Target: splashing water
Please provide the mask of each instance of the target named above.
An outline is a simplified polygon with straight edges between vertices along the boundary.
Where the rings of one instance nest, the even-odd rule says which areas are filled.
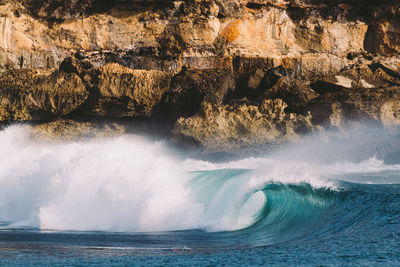
[[[324,239],[330,249],[341,243],[335,251],[340,251],[348,245],[347,251],[357,244],[370,244],[377,231],[387,246],[386,255],[396,247],[397,238],[393,231],[400,223],[400,165],[395,164],[398,147],[398,135],[392,133],[388,135],[379,129],[351,129],[343,133],[328,133],[304,138],[301,143],[288,145],[264,156],[246,158],[220,163],[184,158],[168,147],[166,143],[135,135],[67,142],[35,141],[25,126],[12,126],[0,132],[0,249],[14,251],[24,250],[16,240],[36,246],[51,246],[39,250],[59,251],[63,256],[68,245],[68,254],[89,257],[104,257],[93,253],[93,248],[107,250],[110,255],[126,255],[130,254],[153,255],[173,253],[207,253],[221,250],[254,248],[277,244],[298,244],[296,240],[319,247]],[[391,165],[384,161],[387,154],[391,155]],[[358,243],[347,242],[348,237]],[[162,264],[162,257],[155,264]]]
[[[121,231],[128,232],[182,230],[186,229],[231,230],[244,228],[256,222],[257,215],[264,209],[265,201],[271,201],[269,186],[276,184],[308,184],[316,188],[336,189],[339,184],[331,178],[361,171],[376,172],[400,170],[398,165],[385,165],[382,161],[372,158],[358,163],[344,162],[334,162],[330,164],[314,164],[304,161],[276,158],[249,158],[237,161],[217,164],[198,160],[181,160],[162,142],[154,142],[139,136],[130,135],[106,139],[99,139],[69,143],[39,143],[31,140],[26,128],[19,126],[13,126],[0,133],[0,163],[0,220],[9,222],[12,226],[28,226],[40,229]]]

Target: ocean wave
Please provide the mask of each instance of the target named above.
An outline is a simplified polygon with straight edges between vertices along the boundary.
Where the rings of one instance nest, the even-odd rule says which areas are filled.
[[[140,232],[170,231],[196,229],[217,233],[212,238],[234,241],[245,246],[261,246],[324,233],[329,235],[338,229],[344,229],[360,221],[374,203],[385,204],[379,197],[390,198],[397,193],[381,194],[380,184],[399,183],[400,165],[388,165],[375,157],[356,162],[346,161],[335,161],[328,163],[313,163],[306,160],[291,160],[270,156],[244,159],[223,163],[215,163],[191,159],[183,160],[177,156],[162,142],[155,142],[139,136],[127,135],[118,137],[61,143],[37,142],[32,139],[24,126],[14,126],[0,132],[0,220],[2,228],[19,227],[31,227],[42,230],[83,231]],[[374,193],[369,186],[375,186]]]

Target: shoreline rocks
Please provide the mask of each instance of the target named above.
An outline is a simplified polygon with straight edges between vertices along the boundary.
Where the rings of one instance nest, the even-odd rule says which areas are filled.
[[[0,123],[25,122],[41,122],[43,126],[33,126],[45,133],[54,132],[54,136],[81,136],[92,126],[91,120],[123,121],[122,125],[139,119],[143,125],[151,123],[151,133],[159,132],[183,145],[196,146],[217,152],[271,145],[292,141],[304,134],[322,129],[339,128],[351,121],[374,121],[386,127],[400,127],[400,4],[387,0],[366,3],[360,0],[322,1],[285,0],[173,1],[115,0],[111,1],[2,0],[0,6]]]
[[[199,113],[192,117],[178,119],[172,132],[177,135],[192,139],[203,147],[211,151],[219,151],[230,152],[244,148],[246,149],[282,143],[286,141],[293,141],[302,133],[311,132],[314,128],[309,117],[293,114],[286,114],[284,110],[288,107],[282,100],[267,100],[263,101],[260,107],[244,104],[232,106],[228,105],[218,105],[204,102]]]
[[[84,103],[88,97],[88,93],[80,78],[74,74],[69,74],[57,71],[50,73],[40,73],[36,71],[11,71],[0,75],[0,121],[23,121],[50,120],[71,113]]]

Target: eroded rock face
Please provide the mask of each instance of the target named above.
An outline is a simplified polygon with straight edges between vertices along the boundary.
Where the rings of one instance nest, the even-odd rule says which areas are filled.
[[[167,125],[175,125],[170,137],[184,137],[215,151],[277,143],[296,139],[299,134],[321,128],[341,127],[350,121],[371,120],[391,127],[400,125],[399,105],[400,99],[400,2],[390,0],[372,1],[360,0],[267,0],[204,0],[188,1],[134,0],[90,1],[70,0],[2,0],[0,4],[0,97],[0,121],[71,120],[71,123],[60,123],[50,128],[57,134],[62,127],[71,128],[71,134],[81,128],[72,121],[98,117],[110,119],[125,118],[132,120],[140,118],[167,120]]]
[[[204,147],[213,151],[227,151],[231,152],[240,148],[255,148],[256,146],[281,143],[286,141],[295,139],[299,133],[303,133],[312,130],[313,128],[309,117],[292,114],[286,114],[284,110],[288,106],[281,99],[275,100],[264,100],[260,107],[244,104],[235,106],[223,105],[218,105],[204,102],[199,114],[187,119],[181,118],[176,122],[173,132],[178,135],[189,137],[193,139]]]
[[[46,123],[42,123],[36,124],[30,127],[31,131],[32,137],[39,141],[43,140],[44,141],[52,140],[55,141],[68,141],[77,139],[99,137],[110,137],[123,135],[126,131],[126,129],[124,126],[117,123],[97,123],[85,121],[83,122],[67,119],[60,119]]]
[[[288,81],[281,77],[276,80],[276,81],[271,87],[263,88],[265,90],[261,90],[264,92],[261,97],[263,99],[281,99],[287,103],[290,108],[290,111],[298,113],[304,113],[308,108],[308,103],[320,95],[315,91],[307,84],[298,80]]]
[[[200,108],[201,103],[204,101],[215,104],[221,104],[226,101],[232,91],[234,91],[235,85],[235,80],[231,70],[184,70],[172,79],[170,91],[166,97],[165,102],[168,111],[172,116],[174,118],[191,116],[197,113]]]
[[[97,77],[98,81],[97,86],[98,93],[97,102],[92,112],[101,116],[121,117],[132,116],[150,116],[155,108],[160,102],[165,92],[169,91],[170,78],[169,74],[161,71],[151,70],[152,71],[142,70],[133,70],[117,64],[107,64],[94,71],[99,73]]]
[[[358,67],[354,66],[350,69],[344,70],[340,74],[333,77],[327,77],[322,80],[317,81],[311,85],[315,91],[319,92],[320,96],[312,100],[309,105],[313,119],[313,123],[331,126],[340,126],[344,123],[354,120],[360,121],[363,120],[381,122],[386,126],[399,124],[397,105],[400,101],[400,77],[398,73],[379,64],[371,64],[367,66],[363,65]]]
[[[93,0],[88,1],[72,0],[65,1],[53,0],[3,0],[0,6],[0,25],[3,30],[0,39],[0,68],[51,68],[58,67],[65,57],[80,51],[88,54],[97,63],[117,62],[126,67],[164,70],[177,74],[184,65],[194,69],[219,69],[232,64],[230,56],[271,58],[275,66],[295,61],[302,68],[295,70],[304,75],[321,71],[325,72],[340,69],[347,54],[366,51],[385,56],[393,56],[398,54],[399,4],[392,1],[370,1],[366,4],[362,1],[345,0],[341,1],[293,1],[289,0],[275,1],[239,0],[221,1],[217,0],[205,1],[171,1],[115,0],[111,1]]]
[[[88,93],[81,79],[76,74],[69,74],[57,71],[52,73],[43,74],[33,71],[15,71],[8,72],[0,76],[0,121],[20,121],[47,120],[71,113],[84,103],[88,96]]]

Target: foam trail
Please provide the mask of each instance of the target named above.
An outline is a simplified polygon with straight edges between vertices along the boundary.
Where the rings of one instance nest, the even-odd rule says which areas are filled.
[[[84,231],[88,230],[137,232],[142,231],[159,231],[193,229],[206,229],[213,231],[240,229],[251,225],[262,210],[265,203],[265,196],[257,192],[269,183],[278,183],[293,184],[306,183],[318,188],[335,188],[338,183],[329,179],[336,175],[342,175],[367,169],[371,171],[400,171],[400,165],[385,165],[382,161],[373,157],[360,162],[341,162],[319,163],[309,162],[305,156],[300,161],[292,158],[283,159],[281,154],[217,164],[198,160],[181,160],[172,153],[163,142],[155,142],[136,135],[129,135],[113,138],[65,143],[38,143],[30,138],[26,128],[22,126],[12,126],[0,132],[0,221],[10,222],[12,226],[28,226],[46,229]],[[191,171],[204,171],[197,174]],[[204,170],[215,170],[210,172]]]

